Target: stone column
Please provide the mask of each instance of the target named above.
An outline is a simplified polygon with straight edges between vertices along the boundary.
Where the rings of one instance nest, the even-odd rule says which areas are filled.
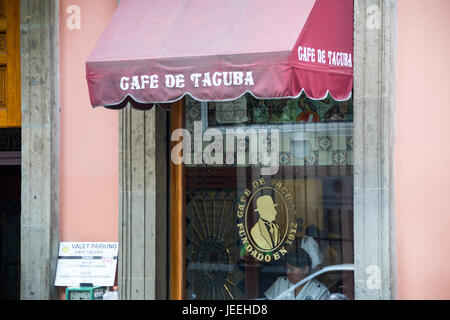
[[[396,27],[396,0],[355,0],[354,65],[354,235],[355,261],[355,294],[357,299],[390,299],[396,297],[395,236],[393,182],[393,157],[395,98],[395,61],[397,40]]]
[[[120,112],[119,183],[120,192],[119,201],[119,237],[120,247],[118,268],[119,272],[119,298],[128,300],[133,299],[167,299],[167,194],[168,176],[167,165],[168,161],[167,112],[155,106],[151,110],[145,111],[135,110],[129,105]]]
[[[21,220],[21,246],[20,291],[21,299],[40,299],[45,300],[57,298],[57,291],[54,286],[57,260],[59,236],[59,81],[58,26],[58,0],[20,0],[21,82],[22,134],[22,177]]]

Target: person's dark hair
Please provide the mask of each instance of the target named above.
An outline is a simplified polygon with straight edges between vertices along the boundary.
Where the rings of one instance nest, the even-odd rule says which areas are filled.
[[[288,252],[286,256],[286,262],[291,265],[297,267],[304,269],[302,268],[308,267],[310,272],[311,270],[311,259],[308,254],[305,250],[299,247],[296,247],[296,248],[289,251]]]

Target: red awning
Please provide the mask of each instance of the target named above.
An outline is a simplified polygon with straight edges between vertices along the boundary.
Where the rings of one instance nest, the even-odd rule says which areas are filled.
[[[232,100],[248,92],[258,98],[275,98],[298,97],[303,91],[311,99],[324,99],[329,92],[335,100],[347,100],[351,95],[353,83],[353,0],[151,0],[123,0],[86,63],[86,73],[92,106],[123,107],[128,100],[144,105],[158,103],[173,102],[188,94],[197,100],[216,101]]]

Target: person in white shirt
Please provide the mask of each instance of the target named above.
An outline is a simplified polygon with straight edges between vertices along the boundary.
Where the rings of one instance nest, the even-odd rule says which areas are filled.
[[[311,266],[311,259],[307,252],[302,247],[297,247],[287,253],[286,264],[286,276],[279,277],[265,293],[265,296],[269,299],[273,299],[277,297],[282,293],[309,275],[312,269]],[[304,284],[298,287],[293,291],[283,297],[284,300],[326,300],[330,296],[330,292],[322,283],[315,279],[311,279]]]

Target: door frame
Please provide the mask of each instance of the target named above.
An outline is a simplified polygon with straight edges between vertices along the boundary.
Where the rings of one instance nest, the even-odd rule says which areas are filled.
[[[21,155],[21,235],[20,298],[24,300],[47,300],[58,299],[59,291],[54,285],[58,253],[59,235],[59,81],[59,0],[20,0],[21,92],[22,136]]]
[[[186,198],[186,171],[184,161],[177,165],[170,161],[170,193],[169,197],[170,225],[170,272],[169,276],[170,286],[170,300],[184,300],[186,297],[186,290],[185,286],[186,278],[186,270],[185,261],[186,255],[185,251],[186,243],[186,234],[185,230],[186,222],[185,202]],[[184,128],[185,124],[185,98],[181,98],[178,102],[172,103],[170,114],[170,134],[175,130]],[[179,142],[177,141],[171,141],[171,146],[170,151]]]

